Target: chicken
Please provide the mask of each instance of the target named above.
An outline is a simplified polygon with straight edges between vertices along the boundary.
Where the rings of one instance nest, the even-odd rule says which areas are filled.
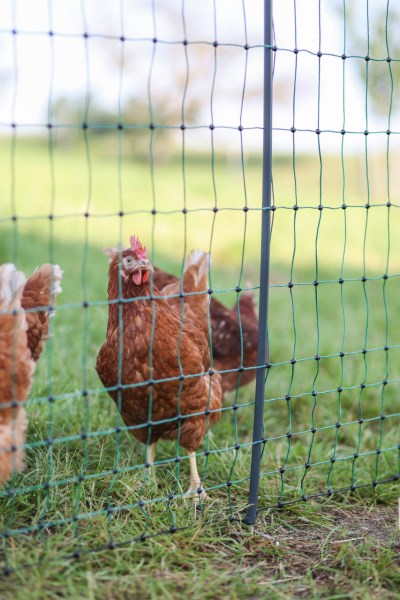
[[[212,297],[210,305],[210,314],[212,333],[212,344],[213,366],[216,370],[221,371],[221,384],[224,395],[240,386],[246,385],[255,378],[257,362],[258,330],[258,319],[253,294],[249,292],[240,293],[238,302],[233,308],[229,309],[216,299]],[[170,286],[179,282],[178,278],[155,267],[154,274],[154,282],[163,295],[169,295],[173,289]],[[241,341],[241,329],[243,342],[243,352]],[[180,298],[170,300],[176,303]],[[179,292],[179,287],[171,293]]]
[[[148,258],[146,250],[135,237],[131,237],[131,248],[113,254],[109,267],[108,298],[110,302],[106,341],[98,354],[96,369],[103,384],[120,409],[123,420],[131,428],[131,432],[142,444],[149,444],[147,463],[153,464],[156,446],[159,439],[177,440],[189,455],[191,478],[188,494],[194,495],[195,499],[206,497],[196,465],[196,453],[209,427],[218,421],[221,415],[222,395],[219,375],[210,370],[210,350],[208,340],[204,332],[207,326],[208,294],[194,294],[185,298],[185,308],[183,322],[180,308],[176,308],[160,297],[160,293],[156,286],[152,286],[150,275],[153,267]],[[183,277],[183,289],[187,292],[207,291],[208,256],[201,251],[191,253],[187,261]],[[120,284],[123,302],[121,312],[118,304]]]
[[[24,455],[23,446],[25,441],[26,415],[23,403],[29,395],[35,365],[28,347],[27,334],[27,321],[25,313],[21,308],[21,300],[25,283],[25,276],[11,264],[6,264],[0,267],[0,484],[5,482],[11,476],[12,472],[22,470],[24,463]]]
[[[21,303],[23,309],[27,312],[26,317],[28,325],[27,337],[28,339],[28,345],[34,360],[37,361],[43,349],[45,342],[48,338],[49,324],[49,320],[54,314],[53,309],[56,297],[62,290],[60,284],[63,272],[58,265],[44,264],[41,267],[37,268],[27,281],[24,288]]]

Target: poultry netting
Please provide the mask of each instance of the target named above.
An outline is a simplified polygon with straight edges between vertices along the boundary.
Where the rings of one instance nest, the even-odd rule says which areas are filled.
[[[398,86],[400,57],[391,24],[395,7],[382,3],[309,3],[284,0],[274,7],[274,44],[264,47],[263,1],[203,2],[102,3],[86,0],[67,3],[49,0],[38,10],[24,0],[0,7],[0,72],[4,92],[0,110],[1,209],[0,268],[0,368],[0,531],[3,572],[61,557],[77,559],[96,550],[112,549],[211,521],[241,521],[246,515],[250,477],[259,481],[258,507],[271,509],[317,497],[350,500],[351,493],[371,499],[390,490],[400,479],[399,409],[400,373],[400,228]],[[264,361],[257,361],[262,210],[271,216],[268,348]],[[262,99],[273,98],[272,206],[263,209],[262,189],[269,165],[263,156],[264,115]],[[265,372],[263,435],[253,437],[256,371]],[[36,267],[49,263],[49,279],[33,287],[33,306],[26,298],[26,288]],[[262,82],[264,51],[273,57],[274,90]],[[261,453],[260,469],[251,471],[253,446]],[[36,336],[42,336],[36,356],[31,349]],[[18,370],[31,373],[22,385]]]

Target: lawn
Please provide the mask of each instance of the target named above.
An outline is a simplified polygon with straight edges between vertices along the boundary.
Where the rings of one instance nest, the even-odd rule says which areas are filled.
[[[105,335],[107,260],[101,250],[138,233],[156,263],[179,274],[185,254],[197,246],[212,250],[211,286],[220,300],[233,305],[236,286],[258,285],[260,222],[261,163],[257,157],[247,157],[243,177],[242,162],[221,156],[162,157],[155,155],[154,168],[125,154],[118,160],[117,135],[107,148],[89,137],[89,143],[69,147],[56,142],[52,154],[45,143],[31,139],[3,140],[0,145],[0,229],[0,262],[13,261],[27,273],[45,260],[59,263],[65,272],[51,339],[39,363],[28,407],[29,423],[26,470],[0,491],[1,529],[12,533],[2,541],[2,563],[13,572],[1,581],[2,598],[21,598],[28,597],[153,598],[190,594],[193,598],[283,596],[367,597],[372,592],[394,598],[399,585],[396,513],[399,481],[358,488],[399,474],[400,286],[399,187],[387,199],[385,162],[379,157],[371,158],[369,197],[363,158],[345,157],[345,189],[340,158],[323,156],[321,176],[319,160],[306,156],[296,158],[298,212],[293,210],[296,198],[291,157],[277,157],[274,164],[274,190],[269,331],[271,364],[267,376],[264,427],[267,440],[263,453],[259,519],[254,530],[240,523],[246,506],[252,435],[254,384],[226,398],[222,418],[199,451],[199,464],[211,501],[195,512],[192,500],[181,496],[188,484],[189,462],[175,463],[176,445],[162,442],[152,476],[144,466],[146,452],[125,430],[115,406],[102,389],[93,366]],[[291,501],[352,486],[357,489],[295,505]],[[151,537],[172,527],[174,534]],[[289,503],[282,511],[274,508],[279,502]],[[62,560],[74,554],[79,560]]]

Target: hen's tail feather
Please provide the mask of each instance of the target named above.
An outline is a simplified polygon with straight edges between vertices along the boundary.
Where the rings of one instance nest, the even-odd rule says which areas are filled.
[[[185,299],[185,302],[190,309],[199,327],[201,328],[208,339],[208,308],[210,299],[209,295],[205,293],[208,289],[208,279],[210,259],[210,255],[200,250],[196,250],[191,252],[186,262],[183,277],[183,291],[188,294]],[[199,294],[191,294],[191,292],[204,292]]]
[[[62,292],[61,283],[63,272],[59,265],[46,263],[41,266],[36,268],[32,275],[28,279],[25,287],[28,288],[40,282],[42,285],[40,290],[41,300],[47,295],[49,299],[48,305],[52,303],[57,295]]]
[[[56,297],[62,290],[61,283],[63,272],[59,266],[46,263],[35,270],[25,285],[22,300],[22,307],[27,311],[28,331],[28,345],[35,361],[37,361],[44,346],[45,340],[48,339],[49,319],[54,315],[54,311],[49,312],[48,307],[54,305]]]
[[[239,300],[238,300],[240,308],[241,316],[246,316],[251,319],[255,322],[258,322],[258,314],[257,307],[254,296],[251,292],[246,292],[240,296]]]
[[[23,307],[27,309],[46,307],[53,304],[57,295],[62,292],[61,281],[63,272],[59,265],[54,265],[46,263],[36,269],[26,282],[22,302]]]
[[[26,279],[24,275],[21,271],[18,271],[14,265],[10,263],[6,263],[0,267],[0,308],[5,311],[15,309],[17,310],[21,308],[21,299]]]
[[[55,296],[62,292],[61,281],[63,275],[63,271],[60,267],[59,265],[55,264],[56,265],[52,265],[53,269],[53,276],[51,286],[51,294]]]
[[[253,285],[248,279],[246,283],[247,290],[240,294],[238,299],[238,303],[240,307],[241,316],[246,317],[252,320],[256,323],[258,322],[258,311],[255,296],[254,290],[252,289]]]
[[[199,250],[193,250],[188,257],[185,264],[184,275],[184,289],[185,287],[186,279],[190,278],[191,284],[195,289],[190,291],[203,291],[208,289],[208,279],[210,260],[210,254],[198,249]]]
[[[164,274],[156,271],[156,280],[160,274],[160,280],[167,281],[171,281],[161,289],[162,295],[169,296],[177,296],[182,290],[184,294],[185,317],[195,322],[201,328],[208,339],[208,313],[209,295],[206,293],[208,289],[208,276],[210,260],[210,255],[201,250],[193,250],[187,258],[185,265],[182,280]],[[177,297],[173,297],[169,299],[170,304],[181,314],[181,300]]]

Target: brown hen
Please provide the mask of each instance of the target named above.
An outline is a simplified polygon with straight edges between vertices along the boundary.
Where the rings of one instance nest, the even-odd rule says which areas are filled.
[[[228,308],[216,299],[212,297],[210,305],[210,313],[212,336],[213,367],[221,373],[221,384],[224,395],[225,394],[251,382],[256,375],[257,356],[258,334],[258,317],[252,292],[241,293],[237,304],[232,308]],[[178,278],[156,267],[154,271],[154,283],[161,291],[162,295],[170,294],[173,285],[177,285],[179,290],[179,282]],[[180,298],[172,300],[176,303]]]
[[[35,363],[32,359],[27,340],[27,327],[26,316],[21,307],[21,299],[26,279],[22,272],[17,271],[13,264],[6,264],[0,267],[0,484],[5,482],[14,471],[22,470],[24,463],[24,455],[23,446],[25,441],[26,415],[23,403],[29,395]]]
[[[148,462],[153,463],[157,441],[161,439],[178,440],[180,445],[188,451],[191,471],[191,482],[188,493],[206,497],[196,466],[196,452],[206,434],[208,428],[219,420],[222,401],[220,375],[210,372],[210,351],[207,337],[204,332],[207,326],[208,293],[185,296],[183,321],[180,306],[174,306],[161,297],[156,285],[151,289],[150,272],[153,268],[147,256],[147,252],[136,238],[132,237],[130,248],[114,254],[110,261],[108,295],[110,301],[107,338],[98,355],[96,369],[103,384],[121,411],[122,417],[126,425],[135,427],[130,432],[143,444],[150,444]],[[207,290],[208,256],[199,250],[191,254],[186,264],[183,279],[183,290],[188,293]],[[118,303],[120,282],[123,302],[121,312]]]

